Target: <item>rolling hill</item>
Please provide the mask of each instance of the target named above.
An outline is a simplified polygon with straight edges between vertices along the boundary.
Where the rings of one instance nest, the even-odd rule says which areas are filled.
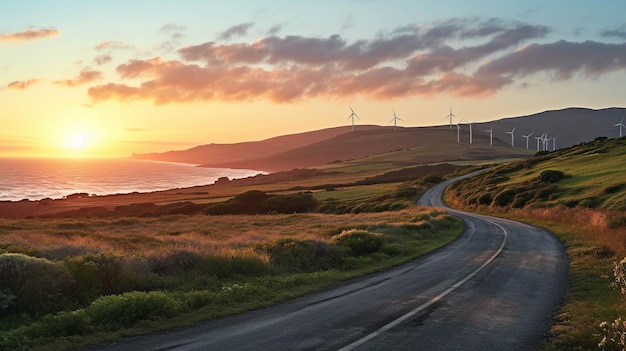
[[[482,159],[486,160],[502,157],[528,155],[537,150],[535,137],[547,133],[549,137],[557,136],[556,141],[548,141],[549,147],[561,148],[592,140],[599,136],[616,137],[620,131],[614,126],[626,113],[625,108],[611,108],[596,110],[581,108],[569,108],[561,110],[546,111],[528,116],[511,117],[485,123],[474,123],[473,128],[473,145],[469,144],[468,125],[461,125],[460,143],[457,143],[457,128],[450,130],[448,125],[430,127],[398,128],[364,125],[352,132],[350,127],[339,127],[277,137],[259,141],[225,144],[207,144],[184,150],[145,154],[134,154],[133,158],[151,160],[192,163],[208,167],[245,168],[272,172],[323,165],[329,163],[382,155],[408,149],[421,149],[419,155],[403,161],[414,164],[433,162]],[[510,135],[505,133],[515,128],[515,148],[510,148]],[[489,134],[484,131],[493,127],[494,145],[489,145]],[[526,151],[526,139],[521,136],[531,134],[528,151]]]

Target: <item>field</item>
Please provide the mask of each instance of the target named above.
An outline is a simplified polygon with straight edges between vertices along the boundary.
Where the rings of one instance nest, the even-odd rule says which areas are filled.
[[[65,350],[92,343],[115,340],[120,337],[167,329],[277,303],[333,284],[410,260],[451,242],[463,231],[461,221],[440,211],[412,206],[411,201],[426,187],[417,182],[355,186],[344,189],[329,189],[314,193],[321,205],[330,201],[344,209],[342,213],[308,213],[207,216],[203,214],[141,217],[104,217],[0,219],[0,287],[0,311],[0,349],[25,350]],[[404,209],[365,211],[366,205],[383,196],[381,203],[394,204]]]

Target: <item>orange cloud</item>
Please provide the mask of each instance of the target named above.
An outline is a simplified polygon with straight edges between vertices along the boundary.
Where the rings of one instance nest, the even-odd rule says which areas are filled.
[[[56,84],[70,87],[74,87],[87,84],[97,80],[102,79],[102,72],[85,68],[80,72],[78,76],[73,79],[63,80],[59,80],[55,81]]]
[[[60,31],[57,29],[33,29],[20,32],[4,34],[0,34],[0,42],[22,42],[34,40],[44,38],[56,36],[60,34]]]
[[[8,89],[19,90],[24,90],[29,88],[33,85],[38,83],[42,80],[38,79],[29,79],[31,80],[21,81],[14,81],[8,84],[7,87]]]
[[[117,66],[117,71],[122,81],[93,86],[87,92],[94,102],[113,99],[123,101],[151,101],[156,104],[189,103],[208,101],[241,101],[264,99],[279,103],[319,97],[332,98],[359,95],[375,99],[384,99],[444,93],[470,97],[487,97],[533,73],[555,73],[559,79],[570,79],[574,74],[597,75],[612,71],[626,69],[626,44],[582,43],[557,42],[550,44],[526,43],[533,39],[545,37],[551,30],[547,27],[492,19],[480,22],[474,19],[455,19],[426,26],[404,26],[369,40],[364,39],[350,42],[337,35],[322,38],[298,36],[270,36],[251,42],[221,44],[216,42],[207,42],[179,49],[180,60],[165,60],[159,57],[139,60],[131,60]],[[251,24],[236,26],[221,34],[222,39],[244,34]]]

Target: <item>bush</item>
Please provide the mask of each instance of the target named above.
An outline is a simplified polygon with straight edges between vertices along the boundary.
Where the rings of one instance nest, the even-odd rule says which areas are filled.
[[[477,200],[479,205],[488,205],[492,203],[493,199],[492,194],[487,192],[479,196]]]
[[[565,174],[561,171],[555,170],[545,170],[540,174],[539,178],[540,182],[545,183],[555,183],[565,178]]]
[[[307,212],[312,210],[317,206],[317,202],[311,193],[301,193],[286,195],[269,195],[261,191],[256,190],[252,190],[239,195],[228,201],[220,203],[212,204],[205,208],[204,213],[208,215],[243,214],[289,213],[300,212]]]
[[[173,316],[180,310],[180,306],[176,300],[170,296],[162,292],[156,291],[146,293],[134,291],[118,295],[113,295],[101,297],[94,301],[87,309],[87,314],[91,317],[93,324],[105,326],[112,330],[132,326],[138,321],[143,320]]]
[[[74,281],[68,271],[62,266],[41,258],[37,258],[21,254],[0,254],[0,287],[4,288],[1,300],[6,312],[15,314],[24,313],[34,316],[39,316],[56,311],[63,307],[63,296],[73,288]]]
[[[262,245],[257,249],[265,252],[269,257],[270,263],[275,267],[281,270],[291,272],[311,272],[340,267],[343,263],[343,255],[341,251],[338,247],[320,241],[308,240],[283,239]]]
[[[510,205],[513,201],[517,192],[517,190],[512,188],[508,188],[503,190],[494,197],[493,203],[498,206],[504,207]]]
[[[101,254],[97,255],[78,256],[65,259],[64,264],[72,276],[76,283],[77,288],[75,293],[82,299],[89,299],[101,295],[106,295],[120,293],[132,289],[133,285],[133,278],[131,273],[126,270],[123,258],[112,255]]]
[[[340,234],[334,238],[334,242],[339,245],[349,248],[354,256],[362,256],[372,254],[381,250],[385,240],[381,235],[375,234],[365,230],[349,230]]]

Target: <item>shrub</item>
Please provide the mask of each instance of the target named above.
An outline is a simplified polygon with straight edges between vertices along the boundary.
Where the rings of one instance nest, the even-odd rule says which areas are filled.
[[[565,174],[561,171],[555,170],[545,170],[540,174],[539,179],[542,183],[554,183],[559,181],[565,178]]]
[[[286,195],[276,195],[272,196],[257,190],[251,190],[237,196],[230,200],[220,203],[212,204],[205,208],[204,213],[210,215],[239,214],[251,214],[282,213],[307,212],[314,209],[317,205],[317,202],[311,193],[301,193]]]
[[[124,259],[118,256],[102,254],[96,255],[77,256],[65,259],[64,264],[76,282],[77,288],[76,294],[85,299],[89,299],[101,295],[114,294],[130,290],[133,285],[133,278],[131,273],[125,268]]]
[[[340,234],[334,238],[334,242],[339,245],[349,248],[354,256],[362,256],[371,254],[380,251],[385,241],[383,236],[364,230],[349,230]]]
[[[25,255],[8,253],[0,255],[0,287],[4,288],[3,298],[6,312],[11,313],[26,313],[33,316],[40,316],[60,309],[63,304],[63,295],[71,290],[74,285],[74,281],[69,273],[64,267],[44,259]]]
[[[606,194],[613,194],[618,192],[623,189],[626,185],[626,184],[618,184],[616,185],[608,186],[604,188],[603,192]]]
[[[271,264],[281,270],[291,272],[311,272],[340,267],[343,262],[343,256],[340,250],[335,246],[320,241],[308,240],[283,239],[262,245],[257,249],[265,252],[268,256]]]
[[[115,329],[133,326],[137,321],[164,317],[173,316],[180,310],[180,306],[176,300],[169,295],[162,292],[156,291],[146,293],[135,291],[117,295],[112,295],[101,297],[94,301],[86,310],[87,314],[91,317],[93,324],[105,326],[111,329]]]
[[[507,188],[498,193],[494,198],[493,203],[498,206],[504,207],[509,205],[512,203],[517,192],[517,190],[512,188]]]
[[[488,205],[492,203],[493,199],[492,194],[488,192],[486,192],[479,196],[477,200],[479,205]]]

